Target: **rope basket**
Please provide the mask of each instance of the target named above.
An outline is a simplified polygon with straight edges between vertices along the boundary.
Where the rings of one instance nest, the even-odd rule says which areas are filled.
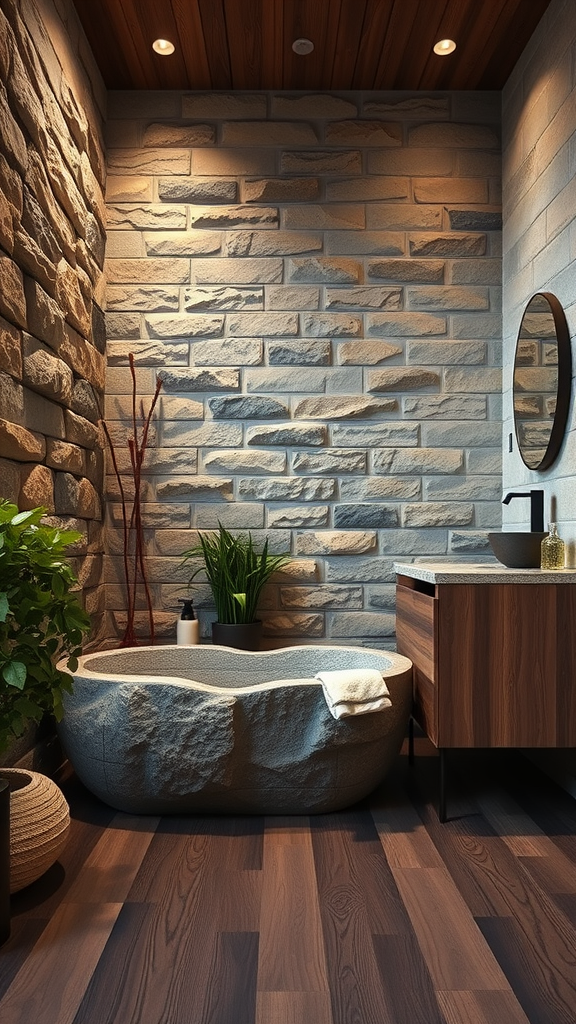
[[[69,807],[61,791],[51,779],[36,772],[14,768],[1,768],[0,777],[8,779],[10,786],[10,892],[14,893],[36,881],[58,858],[66,843],[70,826]]]

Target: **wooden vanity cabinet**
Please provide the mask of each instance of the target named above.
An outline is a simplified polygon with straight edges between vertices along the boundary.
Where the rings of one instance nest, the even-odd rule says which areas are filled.
[[[576,588],[573,584],[535,583],[429,583],[398,574],[397,579],[397,651],[411,659],[414,666],[414,718],[437,747],[530,747],[551,748],[576,746]]]

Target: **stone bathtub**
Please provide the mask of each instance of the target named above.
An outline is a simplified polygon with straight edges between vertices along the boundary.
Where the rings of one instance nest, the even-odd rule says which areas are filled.
[[[314,813],[341,809],[368,794],[382,779],[401,746],[410,711],[412,692],[412,666],[409,660],[397,654],[352,647],[301,646],[255,653],[214,646],[168,646],[124,649],[82,656],[74,680],[74,694],[65,694],[64,717],[58,728],[66,751],[78,775],[89,790],[112,807],[131,813]],[[377,669],[384,675],[392,704],[386,710],[335,720],[331,715],[315,673],[343,669]]]

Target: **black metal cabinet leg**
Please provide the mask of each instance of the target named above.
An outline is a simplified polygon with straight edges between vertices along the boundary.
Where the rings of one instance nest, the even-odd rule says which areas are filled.
[[[441,823],[447,822],[446,803],[446,788],[447,766],[446,762],[447,758],[447,749],[439,747],[439,789],[438,816]]]

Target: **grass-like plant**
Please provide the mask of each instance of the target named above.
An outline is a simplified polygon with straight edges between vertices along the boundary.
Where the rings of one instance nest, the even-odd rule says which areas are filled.
[[[269,543],[267,538],[260,553],[256,549],[251,535],[233,535],[219,523],[218,532],[199,535],[199,544],[183,553],[183,564],[200,557],[203,563],[194,570],[190,579],[190,584],[200,572],[205,571],[214,599],[219,623],[230,624],[255,622],[257,607],[262,588],[272,575],[290,560],[290,554],[269,554]]]
[[[40,523],[47,510],[42,508],[19,512],[17,506],[3,500],[0,504],[0,751],[5,750],[13,739],[21,736],[28,722],[39,722],[46,712],[52,712],[58,720],[61,716],[63,692],[72,690],[72,676],[56,668],[58,661],[65,658],[71,672],[75,671],[84,633],[89,630],[90,621],[73,589],[78,581],[64,554],[66,548],[81,537],[78,532],[59,530]]]

